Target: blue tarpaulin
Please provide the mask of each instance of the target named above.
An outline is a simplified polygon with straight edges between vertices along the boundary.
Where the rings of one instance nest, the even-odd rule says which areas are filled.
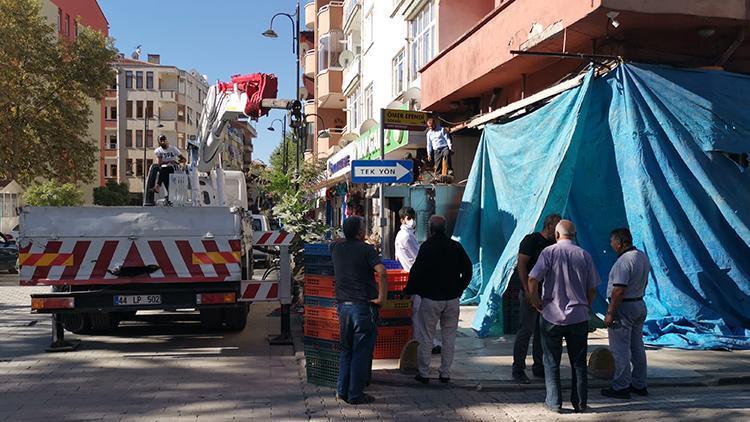
[[[630,227],[636,246],[646,252],[653,266],[645,297],[649,312],[644,331],[648,343],[683,348],[716,349],[750,349],[750,170],[745,165],[750,147],[750,77],[718,71],[678,69],[651,65],[624,64],[596,79],[590,71],[579,87],[564,92],[537,110],[508,123],[485,126],[465,191],[454,235],[461,242],[474,262],[475,276],[461,301],[480,305],[473,326],[483,336],[502,312],[502,296],[512,275],[521,238],[539,228],[546,213],[557,212],[577,223],[578,243],[592,254],[602,279],[594,309],[603,312],[607,275],[617,255],[609,247],[609,231],[615,227]]]

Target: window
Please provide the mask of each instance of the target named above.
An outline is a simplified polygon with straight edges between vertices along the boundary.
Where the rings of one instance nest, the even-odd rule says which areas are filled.
[[[132,130],[126,130],[125,142],[125,146],[128,147],[132,147],[133,145],[132,137],[133,135]]]
[[[183,133],[178,133],[177,138],[177,144],[179,149],[184,149],[185,147],[185,134]]]
[[[143,101],[139,100],[137,101],[136,102],[136,117],[138,118],[142,118],[144,117],[143,110]]]
[[[411,40],[410,51],[410,74],[411,80],[416,80],[419,70],[433,58],[435,53],[435,12],[434,1],[430,0],[414,19],[409,23]]]
[[[404,91],[405,81],[405,52],[403,49],[392,59],[392,95],[395,97],[399,95]]]
[[[185,94],[185,89],[186,91],[185,84],[185,79],[183,78],[179,78],[178,87],[179,93],[181,94]]]
[[[177,120],[181,122],[184,122],[185,120],[185,106],[183,105],[178,105],[177,116]]]
[[[374,114],[373,99],[373,83],[370,83],[365,90],[364,95],[364,119],[369,119],[373,118]]]
[[[128,100],[126,103],[126,117],[129,118],[133,118],[133,102],[132,100]]]
[[[186,112],[187,119],[187,123],[191,125],[193,124],[192,117],[193,112],[191,108],[189,107],[187,107],[187,114]]]
[[[153,130],[147,130],[146,133],[146,138],[145,143],[146,141],[146,147],[150,148],[153,147]]]
[[[58,33],[62,33],[63,27],[63,16],[62,9],[58,8],[58,14],[57,29]]]
[[[143,89],[143,71],[136,71],[136,89]]]
[[[147,159],[146,161],[146,165],[147,169],[151,169],[150,168],[153,164],[153,159]]]
[[[345,46],[340,41],[344,39],[342,31],[331,31],[331,32],[320,37],[318,53],[319,54],[318,67],[318,72],[323,72],[329,69],[341,70],[342,68],[339,62],[339,57]]]
[[[135,162],[136,164],[135,173],[137,177],[142,177],[144,173],[143,163],[143,159],[136,159]]]
[[[117,177],[117,165],[115,164],[111,164],[109,167],[109,176],[112,177]]]
[[[362,46],[364,51],[367,51],[374,40],[374,25],[373,12],[372,7],[365,15],[364,19],[362,23]]]
[[[131,71],[126,71],[126,75],[125,80],[126,84],[126,88],[131,89],[133,86],[133,72]]]
[[[348,124],[350,133],[351,132],[359,131],[358,130],[362,122],[361,88],[357,86],[347,99],[347,106],[349,110],[348,118],[349,118]]]
[[[128,159],[126,160],[125,175],[128,176],[133,176],[133,161],[132,159]]]
[[[117,108],[116,106],[112,106],[108,108],[109,112],[109,115],[108,120],[116,120],[117,116]]]
[[[143,135],[143,130],[136,130],[136,141],[135,143],[137,148],[143,148],[143,140],[144,142]]]
[[[154,73],[151,71],[147,71],[146,74],[146,89],[153,90],[154,88],[154,79],[153,81]]]
[[[69,38],[71,34],[70,29],[70,15],[68,14],[66,14],[65,29],[65,35]]]
[[[107,146],[108,149],[116,149],[117,147],[117,136],[115,135],[108,135],[108,139]]]
[[[146,100],[146,117],[148,118],[152,118],[154,114],[153,112],[153,108],[154,104],[152,100],[148,100],[147,102]]]

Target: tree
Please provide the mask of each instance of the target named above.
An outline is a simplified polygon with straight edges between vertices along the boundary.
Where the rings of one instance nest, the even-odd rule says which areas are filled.
[[[77,206],[83,204],[82,195],[74,183],[63,183],[53,180],[47,180],[33,185],[24,193],[24,201],[26,205],[33,206]]]
[[[295,157],[295,150],[296,144],[294,141],[292,133],[288,131],[284,142],[280,143],[272,152],[270,158],[270,166],[274,169],[283,170],[284,166],[284,145],[286,142],[287,154],[287,173],[293,173],[296,164]]]
[[[75,40],[57,39],[55,28],[42,17],[40,2],[33,0],[0,0],[0,116],[0,132],[4,138],[0,142],[0,179],[12,179],[26,185],[41,177],[67,182],[87,181],[93,177],[98,148],[94,140],[85,136],[90,122],[90,104],[101,99],[105,89],[115,79],[112,64],[117,57],[112,41],[99,32],[82,26]]]
[[[105,206],[124,206],[129,205],[130,201],[128,185],[122,182],[118,183],[113,180],[108,180],[105,186],[94,188],[93,197],[94,204]]]

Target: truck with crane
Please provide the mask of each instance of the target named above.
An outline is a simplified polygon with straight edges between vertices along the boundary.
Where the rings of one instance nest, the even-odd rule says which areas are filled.
[[[187,163],[170,175],[169,190],[161,189],[158,194],[152,192],[160,164],[154,164],[150,170],[143,207],[23,207],[20,214],[19,255],[21,285],[52,285],[52,292],[31,295],[32,312],[53,314],[52,350],[66,350],[75,346],[63,339],[63,328],[74,333],[112,330],[120,321],[132,318],[138,311],[192,309],[198,310],[203,326],[214,329],[224,326],[230,330],[244,330],[250,301],[278,298],[279,287],[257,285],[252,281],[253,231],[252,216],[248,209],[245,177],[241,171],[223,171],[221,160],[222,132],[230,121],[244,118],[258,119],[272,109],[285,109],[293,122],[302,122],[301,105],[299,100],[276,100],[277,81],[275,76],[267,74],[234,75],[229,83],[220,82],[209,89],[202,111],[198,138],[188,146]],[[262,238],[273,239],[281,246],[293,236],[283,232],[275,232]]]

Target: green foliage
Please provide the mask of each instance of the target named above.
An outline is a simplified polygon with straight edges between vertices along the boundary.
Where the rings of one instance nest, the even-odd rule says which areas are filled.
[[[98,150],[96,139],[87,137],[91,106],[102,98],[105,89],[115,79],[112,64],[116,58],[116,51],[111,40],[89,27],[81,27],[74,42],[57,38],[56,30],[41,14],[39,0],[0,0],[0,116],[0,128],[4,141],[0,143],[0,179],[13,179],[22,184],[28,184],[41,177],[67,182],[87,181],[92,179]]]
[[[127,183],[118,183],[113,180],[108,180],[105,186],[94,188],[93,197],[94,204],[105,206],[125,206],[130,204],[129,191]]]
[[[32,185],[24,194],[24,201],[26,205],[33,206],[77,206],[83,204],[82,195],[74,183],[63,183],[53,180],[48,180]]]
[[[272,152],[270,158],[270,167],[283,173],[284,163],[284,146],[286,143],[287,153],[287,173],[293,174],[295,163],[295,150],[296,146],[291,133],[287,133],[285,140],[276,147]]]

